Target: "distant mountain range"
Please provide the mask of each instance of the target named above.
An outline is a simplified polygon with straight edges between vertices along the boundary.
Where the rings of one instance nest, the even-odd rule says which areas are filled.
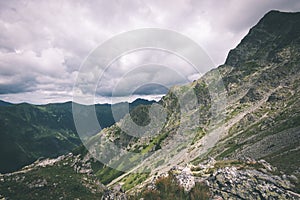
[[[0,101],[0,173],[11,172],[31,163],[41,157],[54,157],[69,152],[80,145],[81,141],[76,131],[74,124],[72,112],[72,102],[47,104],[48,105],[34,105],[26,103],[14,104],[3,101]],[[111,111],[111,104],[99,104],[95,105],[95,108],[99,123],[102,128],[109,127],[125,115],[126,107],[130,110],[139,105],[146,105],[151,104],[155,101],[149,101],[142,99],[138,99],[131,103],[118,103],[113,105],[118,112],[118,118],[114,118]]]
[[[11,103],[0,100],[0,106],[8,106],[13,104]]]

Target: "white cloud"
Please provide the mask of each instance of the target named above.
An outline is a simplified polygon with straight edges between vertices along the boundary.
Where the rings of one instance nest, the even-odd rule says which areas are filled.
[[[216,66],[224,62],[229,50],[235,47],[252,26],[267,12],[272,9],[278,9],[284,11],[296,11],[300,9],[300,2],[296,0],[247,0],[243,1],[237,0],[226,1],[212,0],[205,0],[201,1],[193,0],[145,1],[74,1],[12,1],[0,1],[0,98],[12,101],[30,101],[30,95],[40,102],[72,100],[72,88],[81,63],[91,51],[104,41],[121,32],[139,28],[152,27],[172,29],[188,36],[199,44],[209,55]],[[155,54],[138,54],[122,59],[105,74],[103,88],[98,89],[99,94],[110,94],[115,86],[121,80],[125,72],[138,65],[153,62],[178,70],[190,81],[196,77],[195,72],[186,67],[171,56],[162,57]],[[179,77],[175,80],[167,74],[159,73],[154,76],[156,68],[146,74],[140,72],[136,81],[143,79],[147,82],[162,82],[168,86],[173,83],[179,83],[183,80]],[[122,84],[122,89],[127,90],[132,89],[133,85],[130,80],[127,84]],[[91,73],[86,76],[87,80],[92,81],[100,78]],[[103,101],[108,97],[98,97]]]

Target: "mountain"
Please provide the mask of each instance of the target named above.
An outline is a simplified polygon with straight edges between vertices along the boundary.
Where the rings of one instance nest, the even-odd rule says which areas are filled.
[[[0,100],[0,106],[8,106],[13,104],[11,103]]]
[[[1,173],[11,172],[31,163],[41,157],[55,157],[69,152],[73,149],[81,145],[81,141],[76,131],[72,113],[72,102],[48,104],[46,105],[33,105],[25,103],[17,104],[12,104],[5,102],[1,102],[0,111],[0,159],[1,163],[0,168]],[[126,114],[126,108],[130,110],[141,104],[145,104],[146,105],[154,102],[139,99],[129,104],[125,102],[112,105],[118,112],[118,119],[112,115],[110,104],[99,104],[95,105],[95,108],[99,123],[102,128],[109,127],[121,118]],[[83,106],[87,108],[91,106]]]
[[[54,159],[40,160],[16,173],[0,175],[0,189],[2,197],[18,199],[20,194],[25,199],[36,199],[35,194],[40,200],[48,197],[61,198],[142,199],[294,199],[300,199],[299,145],[300,141],[300,13],[287,13],[276,11],[269,11],[249,32],[236,48],[230,51],[224,65],[212,70],[193,83],[182,86],[174,86],[157,104],[136,106],[129,115],[125,115],[120,121],[91,137],[71,154]],[[67,183],[71,184],[67,187],[62,187]],[[97,158],[106,164],[99,162]],[[82,191],[82,195],[76,191]],[[135,126],[132,121],[139,125]]]
[[[300,13],[283,13],[276,11],[272,11],[267,14],[249,33],[234,50],[230,52],[225,64],[219,68],[223,73],[224,81],[233,103],[228,107],[228,120],[235,116],[240,116],[238,121],[231,127],[223,141],[220,141],[209,154],[219,158],[232,158],[246,156],[258,159],[263,158],[273,164],[281,170],[297,175],[300,162],[299,158],[300,130],[299,90],[300,36]]]

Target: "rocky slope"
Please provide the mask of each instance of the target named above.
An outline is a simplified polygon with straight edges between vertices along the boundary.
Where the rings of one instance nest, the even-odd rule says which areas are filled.
[[[99,163],[87,153],[84,157],[71,153],[54,159],[46,159],[37,161],[18,172],[0,175],[0,183],[1,198],[6,199],[93,199],[118,200],[133,199],[191,199],[274,199],[299,199],[300,195],[294,192],[295,183],[298,179],[292,175],[287,175],[277,169],[264,160],[256,160],[244,157],[237,160],[217,160],[210,158],[196,165],[190,164],[183,166],[173,166],[168,173],[163,173],[153,177],[151,181],[137,190],[131,190],[126,194],[121,185],[117,184],[114,187],[108,188],[101,183],[101,179],[95,173],[99,168]]]
[[[274,11],[267,14],[249,33],[242,41],[240,45],[230,53],[224,66],[218,68],[223,71],[224,81],[228,91],[230,104],[227,109],[227,121],[237,116],[241,116],[239,120],[231,126],[226,135],[209,153],[210,155],[220,159],[227,158],[236,158],[244,156],[248,156],[257,159],[263,158],[287,173],[293,174],[299,177],[299,173],[298,169],[300,165],[299,155],[300,133],[299,135],[300,109],[299,95],[300,47],[300,13],[282,13]],[[241,57],[240,61],[235,60],[237,56]]]
[[[168,174],[162,174],[154,179],[146,188],[141,189],[142,192],[139,193],[139,198],[144,197],[147,192],[153,193],[155,196],[155,192],[162,192],[158,184],[162,179],[171,178],[179,185],[178,189],[182,188],[185,192],[184,198],[176,197],[172,199],[193,199],[191,194],[196,192],[192,190],[200,185],[207,185],[206,192],[207,190],[208,195],[206,199],[210,198],[215,199],[299,199],[300,195],[292,191],[294,186],[290,179],[295,179],[295,177],[288,177],[281,173],[267,162],[263,160],[256,161],[256,160],[249,158],[244,158],[237,160],[227,160],[217,161],[211,158],[197,165],[192,165],[190,164],[184,167],[178,166],[173,167]],[[202,190],[202,195],[206,190]]]
[[[103,159],[115,168],[122,171],[127,170],[128,172],[112,181],[110,185],[119,182],[126,184],[127,176],[131,176],[132,170],[144,170],[151,169],[150,177],[158,173],[165,173],[174,165],[180,165],[192,161],[196,163],[210,156],[220,159],[228,158],[232,159],[247,156],[259,159],[264,158],[280,169],[289,174],[299,177],[299,151],[300,137],[298,129],[299,125],[299,61],[300,13],[283,13],[276,11],[272,11],[265,16],[249,33],[234,50],[230,52],[225,64],[205,75],[191,85],[172,88],[168,94],[162,99],[160,103],[166,111],[166,121],[161,127],[159,123],[142,133],[148,137],[138,138],[130,135],[133,131],[129,129],[131,125],[126,117],[119,123],[103,131],[88,144],[92,149],[92,153],[96,155],[100,152]],[[216,70],[222,75],[224,85],[227,91],[227,102],[221,102],[227,107],[219,109],[219,113],[213,113],[212,108],[214,104],[211,90],[216,86],[214,79],[220,82],[216,76]],[[194,107],[193,98],[189,97],[195,92],[198,105]],[[111,141],[113,145],[106,146],[98,141]],[[289,165],[283,164],[279,161],[288,159],[286,155],[289,155]],[[128,159],[132,162],[129,168],[124,168]],[[142,156],[144,160],[141,165],[136,163]],[[179,140],[191,136],[195,138],[183,141]],[[141,154],[123,153],[127,151]],[[182,96],[185,103],[180,102]],[[218,118],[217,114],[223,116]],[[176,137],[182,137],[177,140]]]
[[[72,173],[80,174],[80,169],[89,174],[91,180],[98,180],[102,183],[96,184],[102,188],[97,194],[104,194],[102,199],[143,199],[197,199],[197,197],[220,199],[299,199],[299,179],[300,109],[299,93],[300,85],[300,13],[284,13],[272,10],[263,17],[234,50],[230,51],[225,64],[209,72],[198,80],[186,86],[175,86],[169,92],[159,103],[152,106],[137,107],[131,114],[126,116],[119,122],[89,139],[85,144],[90,150],[89,154],[82,146],[72,157],[78,156],[79,162],[87,163],[83,169],[74,166],[62,159],[66,166],[73,169]],[[4,180],[1,186],[13,185],[8,175],[3,175]],[[6,190],[1,194],[6,197],[14,196],[16,190]],[[33,170],[28,172],[23,170],[24,177],[30,177]],[[93,155],[107,164],[102,164],[94,159]],[[68,194],[73,192],[68,189],[61,192]],[[141,126],[135,127],[132,120]],[[32,166],[31,169],[39,169],[39,166]],[[175,191],[179,191],[180,195],[174,196]],[[103,189],[103,183],[110,190]],[[162,112],[165,115],[155,115]],[[81,181],[81,187],[85,182]]]
[[[88,158],[84,158],[77,155],[76,156],[71,153],[54,159],[49,159],[39,160],[17,172],[0,175],[0,198],[3,199],[100,199],[104,192],[105,188],[96,177],[92,175],[91,162],[87,162]]]

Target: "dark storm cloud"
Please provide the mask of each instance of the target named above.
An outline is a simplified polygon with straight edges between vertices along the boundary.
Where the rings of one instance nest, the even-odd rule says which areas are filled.
[[[213,0],[131,1],[102,1],[0,1],[0,98],[12,101],[31,101],[35,99],[36,103],[45,103],[51,101],[72,100],[72,88],[82,61],[86,58],[90,51],[109,38],[121,32],[139,28],[152,27],[171,29],[187,35],[203,47],[216,65],[223,63],[229,50],[235,47],[252,26],[268,11],[274,9],[285,11],[300,11],[300,0],[231,0],[227,1]],[[191,81],[200,75],[188,69],[184,63],[179,63],[173,57],[148,54],[144,56],[131,56],[117,62],[117,64],[107,71],[95,93],[103,96],[98,98],[104,101],[106,97],[111,95],[114,91],[116,96],[126,95],[121,91],[128,91],[143,81],[150,83],[158,83],[162,82],[167,88],[173,84]],[[146,64],[150,62],[160,63],[181,72],[184,77],[189,77],[188,80],[178,76],[176,80],[172,79],[166,71],[154,70],[138,71],[137,79],[124,79],[123,74],[134,65]],[[154,87],[144,86],[138,90],[138,94],[161,94],[161,90]],[[91,73],[86,75],[88,81],[100,79]]]
[[[34,88],[32,88],[32,82],[25,82],[27,83],[21,82],[13,82],[15,83],[7,84],[0,84],[0,94],[17,93],[29,92],[34,91]]]
[[[156,84],[148,84],[144,85],[138,88],[134,91],[134,94],[139,95],[149,95],[154,93],[155,94],[166,94],[168,92],[168,88],[162,85]]]

